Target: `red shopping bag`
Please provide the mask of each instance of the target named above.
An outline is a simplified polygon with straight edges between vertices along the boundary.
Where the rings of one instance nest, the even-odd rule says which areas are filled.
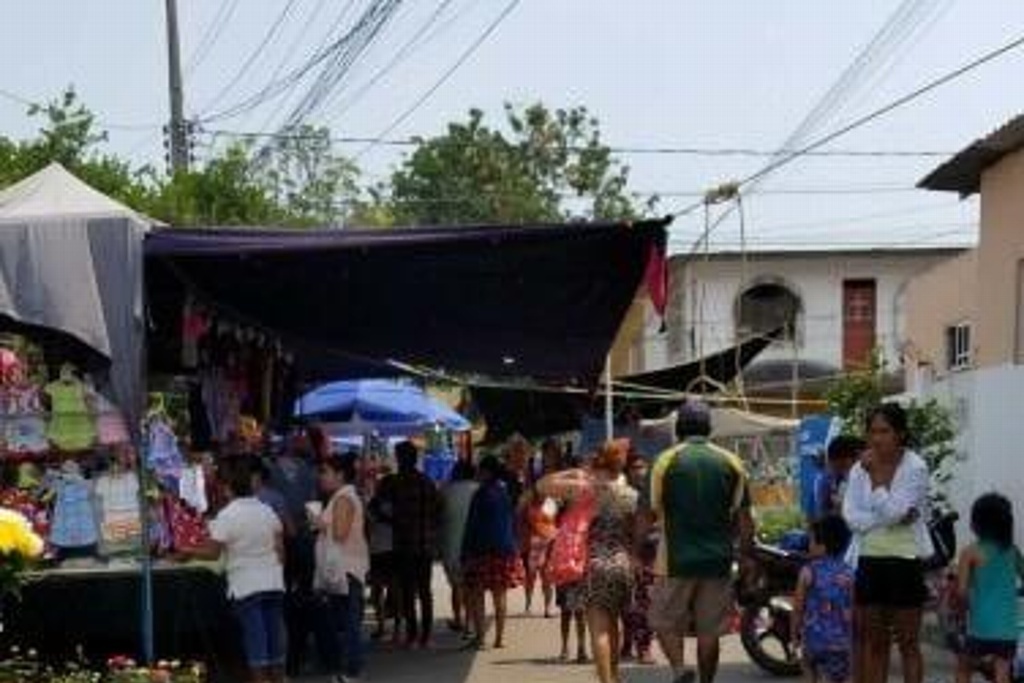
[[[545,576],[552,585],[559,586],[579,582],[584,578],[588,559],[589,528],[596,512],[596,498],[591,494],[586,494],[570,505],[561,520],[552,545],[548,561],[545,568]]]

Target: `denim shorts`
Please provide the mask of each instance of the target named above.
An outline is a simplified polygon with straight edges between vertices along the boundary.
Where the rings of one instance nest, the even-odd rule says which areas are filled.
[[[241,628],[244,649],[249,667],[253,669],[284,666],[286,654],[286,640],[284,626],[284,594],[280,592],[262,592],[234,602],[233,609]]]

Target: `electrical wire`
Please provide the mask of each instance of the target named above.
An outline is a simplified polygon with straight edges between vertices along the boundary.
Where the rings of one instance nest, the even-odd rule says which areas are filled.
[[[372,77],[350,96],[332,116],[332,121],[342,116],[354,106],[374,87],[392,71],[414,54],[427,43],[423,38],[455,0],[443,0],[427,20],[395,54],[392,59],[376,72]]]
[[[986,53],[954,70],[932,80],[883,106],[853,120],[830,133],[821,137],[802,148],[772,161],[757,171],[737,183],[741,189],[804,156],[882,117],[959,78],[1021,47],[1024,43],[1024,35]],[[701,201],[674,213],[674,218],[687,215],[700,208],[705,202]],[[709,233],[714,231],[722,223],[721,218],[708,228]],[[694,244],[694,250],[707,236],[703,235]]]
[[[790,135],[782,146],[784,149],[805,148],[808,136],[820,128],[821,124],[834,116],[864,82],[871,80],[878,69],[902,45],[912,38],[915,30],[925,19],[931,0],[904,0],[883,27],[857,56],[853,63],[845,69],[838,80]],[[783,165],[778,163],[792,158],[795,152],[785,152],[774,158],[767,166],[768,172],[755,174],[740,184],[748,195],[772,172]],[[731,208],[718,217],[709,230],[715,231],[732,213]]]
[[[797,150],[770,150],[751,148],[729,147],[647,146],[608,146],[608,151],[613,154],[624,155],[670,155],[716,157],[729,156],[752,157],[774,157]],[[947,158],[955,152],[932,150],[838,150],[816,150],[806,153],[805,156],[834,158],[839,157],[862,158]],[[401,138],[386,138],[351,136],[333,136],[331,142],[340,145],[374,144],[378,146],[413,147],[421,144],[421,140],[430,136],[422,134]],[[207,131],[225,136],[254,139],[261,138],[286,138],[299,139],[308,134],[301,131],[282,132],[246,131],[212,128]],[[568,151],[580,151],[586,148],[571,147]],[[706,191],[698,193],[704,195]]]
[[[297,51],[325,7],[328,0],[319,0],[310,13],[305,22],[293,40],[288,46],[285,52],[286,57],[279,62],[269,79],[272,82],[278,79],[288,61],[288,57]],[[260,130],[264,131],[269,128],[272,121],[276,119],[288,101],[288,97],[282,97],[275,108],[265,120]]]
[[[976,236],[978,227],[976,222],[965,221],[934,224],[917,224],[887,227],[886,232],[891,234],[916,229],[926,229],[930,232],[897,238],[881,240],[867,236],[862,239],[838,238],[834,235],[828,235],[815,239],[805,236],[765,236],[757,238],[747,237],[745,243],[748,248],[755,247],[757,251],[763,252],[779,250],[796,251],[802,249],[833,248],[837,250],[848,249],[869,249],[893,247],[907,247],[950,238],[959,237],[965,240]],[[711,253],[717,255],[731,255],[738,254],[740,245],[739,241],[719,241]],[[936,228],[947,228],[937,232]],[[696,258],[698,254],[694,252],[693,257]]]
[[[306,120],[321,108],[356,62],[376,40],[385,27],[391,20],[402,4],[403,0],[375,0],[364,12],[353,28],[343,37],[340,47],[332,54],[307,92],[286,118],[280,132],[288,133],[301,127]],[[257,155],[257,159],[263,159],[270,150],[270,146],[264,146]]]
[[[239,84],[277,35],[281,28],[285,23],[293,10],[297,0],[288,0],[285,5],[259,43],[242,64],[231,80],[214,96],[202,113],[207,113],[213,109]]]
[[[207,29],[204,33],[191,57],[188,61],[184,70],[186,75],[191,74],[203,63],[221,37],[226,27],[231,20],[240,0],[222,0],[217,12]]]
[[[202,117],[201,123],[210,123],[231,119],[247,113],[267,102],[291,92],[305,77],[339,50],[343,49],[348,33],[334,40],[330,40],[330,36],[339,28],[348,11],[356,0],[350,0],[343,7],[323,42],[306,61],[279,78],[272,80],[253,95],[219,112]]]
[[[500,26],[520,3],[522,0],[511,0],[500,14],[485,28],[484,32],[463,51],[455,62],[438,78],[436,82],[413,103],[389,124],[376,136],[372,142],[362,149],[353,157],[353,161],[357,161],[376,146],[376,140],[386,139],[395,130],[407,120],[422,106],[459,70]]]

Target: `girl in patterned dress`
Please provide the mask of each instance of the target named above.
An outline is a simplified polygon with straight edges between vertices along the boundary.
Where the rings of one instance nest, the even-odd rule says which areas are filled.
[[[572,470],[547,477],[538,486],[543,495],[570,500],[588,490],[596,497],[596,510],[588,531],[588,555],[586,571],[582,583],[583,597],[591,639],[591,647],[600,683],[618,683],[621,679],[619,672],[620,623],[631,600],[634,576],[632,555],[634,522],[639,495],[621,478],[629,449],[629,440],[619,439],[608,443],[601,447],[587,470]]]
[[[792,642],[802,646],[807,673],[813,683],[849,683],[851,679],[851,662],[853,611],[854,571],[845,561],[844,557],[851,539],[851,532],[843,518],[837,515],[829,515],[812,524],[812,554],[814,558],[801,572],[795,597]]]

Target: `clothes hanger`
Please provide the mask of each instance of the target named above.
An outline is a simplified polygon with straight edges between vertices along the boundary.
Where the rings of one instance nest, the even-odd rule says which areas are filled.
[[[76,371],[75,367],[70,363],[64,363],[61,367],[59,373],[59,381],[65,384],[71,384],[77,382]]]

